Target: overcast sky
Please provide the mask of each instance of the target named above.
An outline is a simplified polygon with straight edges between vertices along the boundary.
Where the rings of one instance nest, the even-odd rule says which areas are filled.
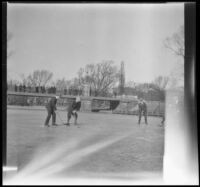
[[[169,75],[174,68],[176,63],[181,60],[163,46],[163,40],[178,30],[181,25],[184,25],[184,3],[174,4],[153,4],[143,5],[129,4],[125,5],[119,4],[56,4],[8,4],[8,30],[13,36],[8,45],[9,50],[13,50],[14,52],[7,62],[8,78],[18,79],[21,73],[27,75],[37,69],[45,69],[54,72],[54,80],[61,78],[71,79],[76,76],[79,69],[89,63],[97,63],[103,60],[113,60],[119,68],[122,60],[125,64],[125,74],[126,82],[130,81],[143,82],[151,82],[157,75]]]

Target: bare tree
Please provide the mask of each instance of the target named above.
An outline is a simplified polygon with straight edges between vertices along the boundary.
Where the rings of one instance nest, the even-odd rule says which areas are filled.
[[[149,83],[135,83],[135,87],[134,87],[136,91],[140,92],[147,93],[149,88]]]
[[[80,68],[78,72],[78,80],[80,85],[81,85],[85,84],[84,73],[84,68]]]
[[[61,78],[63,79],[57,79],[54,83],[53,81],[53,85],[59,90],[62,90],[71,88],[76,89],[80,89],[81,87],[80,82],[79,84],[79,80],[78,78],[74,78],[70,80],[65,80],[65,78]]]
[[[184,58],[185,54],[185,50],[184,35],[184,26],[181,26],[178,31],[179,32],[174,33],[171,37],[167,37],[164,42],[164,46],[169,49],[176,55],[180,56]]]
[[[176,66],[171,73],[170,78],[170,88],[174,88],[178,86],[183,86],[184,82],[184,66],[185,51],[184,34],[184,26],[180,26],[179,30],[170,37],[166,38],[164,42],[164,46],[168,49],[172,51],[176,56],[180,56],[182,59],[181,63]]]
[[[153,84],[157,87],[156,88],[160,90],[165,90],[167,86],[167,85],[169,82],[169,77],[161,76],[157,76],[159,77],[156,77],[154,81],[153,80]]]
[[[135,88],[137,85],[137,83],[133,81],[130,81],[126,83],[125,86],[128,87]]]
[[[33,86],[46,86],[47,83],[49,83],[53,76],[53,73],[46,70],[37,70],[35,71],[27,77],[28,80],[26,81],[31,82],[29,83]]]
[[[63,78],[64,79],[59,79],[55,82],[55,86],[58,90],[62,90],[67,88],[66,80]]]
[[[80,69],[78,74],[79,76],[79,81],[81,81],[81,83],[85,83],[87,84],[94,90],[97,95],[106,95],[108,92],[114,85],[118,80],[117,78],[119,77],[119,72],[116,66],[114,66],[114,62],[112,61],[103,61],[103,62],[96,64],[88,64],[84,69]]]
[[[21,82],[22,84],[27,86],[31,86],[31,83],[29,79],[28,80],[28,76],[27,78],[24,74],[20,74]]]

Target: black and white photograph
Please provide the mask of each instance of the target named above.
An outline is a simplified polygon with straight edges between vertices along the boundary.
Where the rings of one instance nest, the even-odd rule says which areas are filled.
[[[195,58],[188,55],[195,46],[194,28],[187,25],[193,23],[192,11],[187,12],[185,2],[171,3],[57,3],[12,3],[6,2],[6,28],[5,33],[6,53],[5,66],[6,64],[5,91],[5,140],[3,174],[3,185],[10,185],[144,185],[198,185],[198,158],[196,126],[195,83],[194,77],[195,67]],[[191,94],[193,99],[187,104],[187,93]]]

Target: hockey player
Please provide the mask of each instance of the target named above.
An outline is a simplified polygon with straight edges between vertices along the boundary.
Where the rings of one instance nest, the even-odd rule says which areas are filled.
[[[142,115],[143,113],[145,120],[145,124],[147,125],[148,124],[147,119],[147,105],[144,99],[143,101],[143,98],[140,98],[138,105],[139,118],[138,123],[139,124],[140,124]]]
[[[65,124],[69,126],[70,125],[69,122],[71,118],[72,115],[74,118],[74,123],[76,126],[78,117],[77,111],[79,111],[81,106],[81,101],[79,96],[75,98],[77,99],[76,100],[72,102],[72,103],[68,108],[67,123]]]
[[[52,124],[53,126],[57,126],[56,121],[56,114],[55,112],[57,109],[56,105],[57,103],[58,98],[59,100],[59,96],[56,96],[52,98],[47,102],[46,107],[48,115],[47,116],[45,122],[45,126],[48,126],[49,128],[49,121],[52,115]]]

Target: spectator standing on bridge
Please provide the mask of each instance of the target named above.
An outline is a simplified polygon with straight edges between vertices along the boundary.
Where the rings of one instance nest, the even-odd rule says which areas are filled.
[[[77,111],[79,111],[81,106],[81,101],[79,96],[77,96],[75,101],[71,102],[73,103],[68,107],[68,113],[66,126],[67,124],[68,126],[70,125],[69,122],[71,118],[71,116],[73,116],[75,120],[74,123],[76,126],[78,117]]]
[[[21,84],[19,86],[19,92],[22,92],[22,88],[23,88]]]
[[[18,88],[16,84],[15,84],[14,88],[16,93],[18,90]]]
[[[24,83],[23,88],[23,92],[26,92],[26,85]]]
[[[56,96],[52,98],[47,102],[46,107],[48,115],[47,116],[45,122],[45,126],[49,126],[49,121],[52,115],[52,124],[53,126],[57,126],[56,121],[56,115],[55,111],[57,110],[56,103],[57,105],[57,101],[59,98],[59,96]]]
[[[147,105],[146,101],[142,98],[140,98],[138,105],[139,118],[138,123],[139,124],[140,124],[142,115],[144,115],[145,120],[145,124],[148,124],[147,119]]]

